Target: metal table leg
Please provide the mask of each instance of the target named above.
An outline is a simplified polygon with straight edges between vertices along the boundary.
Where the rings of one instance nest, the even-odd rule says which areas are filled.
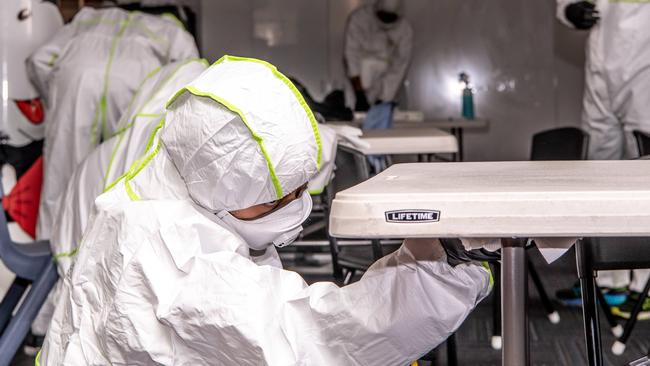
[[[464,158],[463,153],[463,129],[460,127],[453,127],[455,128],[451,128],[451,133],[456,137],[458,146],[458,151],[455,158],[456,161],[463,161]]]
[[[492,303],[493,319],[493,330],[491,340],[491,347],[496,350],[502,350],[502,331],[501,327],[502,323],[501,310],[501,265],[497,263],[492,264],[493,275],[495,280],[494,282]]]
[[[593,269],[589,242],[581,240],[576,243],[576,252],[577,270],[581,286],[583,313],[585,333],[586,346],[588,362],[590,366],[603,366],[602,350],[599,323],[598,305],[596,295],[595,273]]]
[[[527,312],[527,279],[525,241],[516,239],[502,239],[502,266],[501,270],[502,322],[503,341],[502,358],[502,364],[506,366],[517,365],[529,365],[528,319]]]

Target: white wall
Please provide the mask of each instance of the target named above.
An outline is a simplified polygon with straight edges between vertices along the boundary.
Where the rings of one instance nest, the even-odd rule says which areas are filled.
[[[406,100],[410,109],[421,109],[429,118],[459,116],[460,98],[454,91],[458,72],[467,71],[476,90],[475,100],[477,116],[491,119],[490,129],[466,133],[466,160],[520,160],[528,158],[532,133],[553,127],[579,124],[583,78],[584,48],[585,34],[567,29],[555,21],[555,1],[486,0],[406,0],[407,16],[415,31],[415,46],[412,63],[407,79]],[[211,62],[224,54],[258,57],[272,62],[282,71],[301,80],[315,96],[320,97],[333,88],[340,88],[346,85],[342,64],[343,31],[346,17],[363,0],[203,0],[201,19],[202,52]]]

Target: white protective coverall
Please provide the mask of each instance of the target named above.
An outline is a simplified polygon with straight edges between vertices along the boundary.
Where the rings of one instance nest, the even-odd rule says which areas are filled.
[[[373,4],[366,4],[357,9],[349,16],[345,32],[345,38],[344,55],[346,63],[348,77],[360,77],[362,85],[368,100],[372,104],[379,100],[386,102],[394,101],[405,77],[411,57],[413,42],[413,31],[408,21],[401,16],[394,24],[383,24],[374,13],[384,6],[385,0],[378,0]],[[399,14],[402,10],[401,3],[397,3],[394,10]]]
[[[590,32],[587,49],[582,125],[590,136],[589,158],[598,160],[632,158],[638,156],[638,150],[631,132],[637,128],[650,133],[650,47],[650,33],[647,28],[650,23],[650,2],[644,1],[624,0],[620,1],[596,0],[595,5],[600,14],[600,19]],[[574,27],[565,17],[565,8],[576,0],[557,0],[557,16],[566,26]]]
[[[43,365],[170,364],[181,365],[293,365],[403,365],[428,351],[453,332],[488,291],[489,273],[482,267],[470,263],[451,267],[444,261],[415,261],[406,246],[374,264],[359,282],[340,288],[331,282],[309,285],[296,273],[271,265],[259,265],[252,261],[243,234],[228,223],[228,211],[276,200],[299,187],[317,171],[320,151],[318,130],[310,110],[288,79],[264,62],[225,56],[171,100],[162,130],[143,158],[114,187],[97,198],[93,215],[83,238],[78,255],[68,276],[38,361]],[[279,224],[293,204],[309,208],[309,195],[277,211]],[[278,256],[271,245],[267,250]]]
[[[582,119],[582,127],[590,134],[589,149],[589,158],[598,160],[621,159],[638,157],[639,153],[632,131],[637,129],[650,133],[650,32],[648,28],[650,24],[650,2],[627,0],[618,1],[598,0],[594,2],[600,15],[600,20],[590,31],[587,47]],[[612,288],[625,287],[629,282],[629,271],[602,271],[597,279],[600,286]],[[641,292],[650,273],[650,270],[635,270],[630,288],[634,291]],[[567,26],[574,27],[566,18],[565,10],[568,5],[578,1],[572,0],[557,0],[557,17]]]
[[[138,89],[129,106],[118,123],[119,128],[115,136],[99,145],[85,160],[77,166],[64,194],[54,224],[50,241],[50,245],[56,259],[59,275],[62,279],[69,269],[77,251],[77,247],[92,211],[95,198],[126,172],[135,160],[143,155],[152,132],[164,116],[165,104],[177,91],[200,75],[208,66],[207,61],[199,59],[189,59],[168,64],[157,69],[149,75]],[[60,294],[61,279],[59,280],[32,325],[33,334],[44,335],[51,319],[55,304],[55,300]]]
[[[155,16],[137,12],[127,12],[118,8],[99,9],[83,8],[70,23],[65,26],[46,44],[37,50],[27,61],[27,68],[30,78],[45,99],[46,105],[46,118],[44,154],[44,176],[37,228],[37,239],[49,239],[54,218],[62,194],[75,168],[102,140],[110,137],[115,132],[117,122],[128,105],[137,87],[148,73],[160,66],[176,60],[181,60],[199,56],[192,36],[175,21],[166,17]]]

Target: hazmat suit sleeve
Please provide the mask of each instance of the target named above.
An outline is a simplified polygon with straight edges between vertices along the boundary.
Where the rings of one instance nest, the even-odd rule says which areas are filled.
[[[47,105],[49,102],[48,97],[49,86],[49,82],[57,60],[70,40],[75,36],[77,27],[74,22],[62,27],[49,42],[37,49],[26,61],[26,68],[29,79],[37,90],[39,94],[44,100]]]
[[[365,30],[363,24],[359,21],[358,10],[349,17],[345,32],[345,42],[344,53],[346,64],[348,77],[356,77],[361,75],[361,60],[363,56],[363,46]]]
[[[403,23],[404,31],[400,32],[400,36],[397,42],[397,47],[390,60],[389,67],[381,78],[381,92],[378,97],[383,101],[393,101],[402,84],[409,64],[411,59],[413,38],[413,32],[411,26],[407,23]]]
[[[199,286],[199,282],[212,283],[224,276],[237,283],[235,276],[244,276],[251,303],[242,305],[250,324],[240,324],[242,328],[255,332],[278,327],[278,338],[269,340],[277,343],[275,349],[281,353],[283,343],[292,355],[306,364],[335,365],[404,365],[418,358],[442,342],[457,329],[479,301],[488,294],[489,275],[486,270],[476,265],[462,265],[452,268],[444,261],[416,261],[404,245],[400,250],[375,263],[359,282],[340,288],[332,283],[318,283],[307,287],[296,273],[265,266],[259,267],[242,258],[232,259],[236,270],[220,270],[207,261],[196,261],[190,275],[171,304],[164,321],[172,326],[183,340],[180,344],[188,345],[186,351],[203,354],[214,352],[212,340],[227,336],[224,332],[215,337],[207,337],[200,329],[200,314],[215,314],[223,311],[223,302],[197,302],[194,293],[198,292],[208,298],[239,302],[244,294],[231,295],[221,287]],[[237,354],[237,342],[219,342],[220,352]],[[266,358],[284,357],[277,354]],[[274,349],[270,345],[262,349]]]
[[[556,16],[559,21],[566,26],[575,29],[575,27],[566,17],[565,11],[567,6],[575,3],[580,2],[580,0],[576,1],[577,0],[556,0]]]

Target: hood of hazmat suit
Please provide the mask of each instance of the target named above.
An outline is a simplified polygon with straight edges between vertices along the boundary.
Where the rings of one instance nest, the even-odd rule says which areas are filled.
[[[166,17],[155,16],[137,12],[127,12],[117,8],[99,9],[83,8],[70,23],[66,25],[47,43],[34,52],[27,61],[27,70],[31,79],[44,98],[46,107],[44,158],[44,176],[36,237],[49,240],[54,217],[69,178],[77,165],[103,140],[113,136],[117,122],[127,107],[138,86],[147,74],[158,67],[173,61],[196,57],[198,53],[192,36],[175,21]]]
[[[650,1],[616,1],[598,0],[593,3],[601,18],[590,31],[587,47],[587,54],[583,103],[582,126],[590,135],[589,159],[620,159],[637,157],[639,153],[632,133],[633,129],[650,132],[650,49],[650,34],[647,30],[650,23]],[[557,17],[565,24],[574,27],[566,17],[565,11],[567,6],[577,2],[572,0],[557,0]]]
[[[95,199],[115,181],[128,170],[135,160],[144,154],[149,138],[164,116],[165,104],[177,91],[201,74],[209,66],[205,60],[189,59],[168,64],[153,71],[143,82],[135,94],[129,106],[118,123],[119,128],[114,136],[101,144],[76,168],[73,175],[69,181],[55,220],[50,241],[50,245],[55,257],[60,277],[64,277],[76,255],[78,245],[92,211]],[[54,310],[54,301],[59,295],[61,283],[57,284],[32,326],[32,333],[44,335]]]
[[[311,112],[291,83],[272,66],[262,61],[225,56],[170,100],[163,127],[155,132],[152,145],[120,181],[95,200],[96,211],[84,233],[77,258],[64,281],[64,287],[38,361],[44,365],[164,364],[189,365],[237,364],[242,365],[347,365],[408,364],[448,337],[488,291],[489,274],[481,265],[462,264],[452,268],[445,260],[417,261],[405,246],[374,264],[359,282],[343,287],[326,282],[309,285],[296,273],[271,265],[260,265],[252,260],[248,244],[215,213],[275,200],[301,186],[315,173],[319,164],[319,133]]]
[[[373,103],[379,100],[386,102],[393,102],[403,82],[412,56],[413,36],[413,31],[408,21],[400,16],[394,23],[386,24],[379,20],[376,14],[376,10],[385,8],[396,9],[395,12],[401,12],[401,4],[390,1],[380,1],[375,4],[364,5],[354,11],[348,18],[345,33],[344,55],[346,64],[347,73],[349,77],[360,77],[369,102]]]

